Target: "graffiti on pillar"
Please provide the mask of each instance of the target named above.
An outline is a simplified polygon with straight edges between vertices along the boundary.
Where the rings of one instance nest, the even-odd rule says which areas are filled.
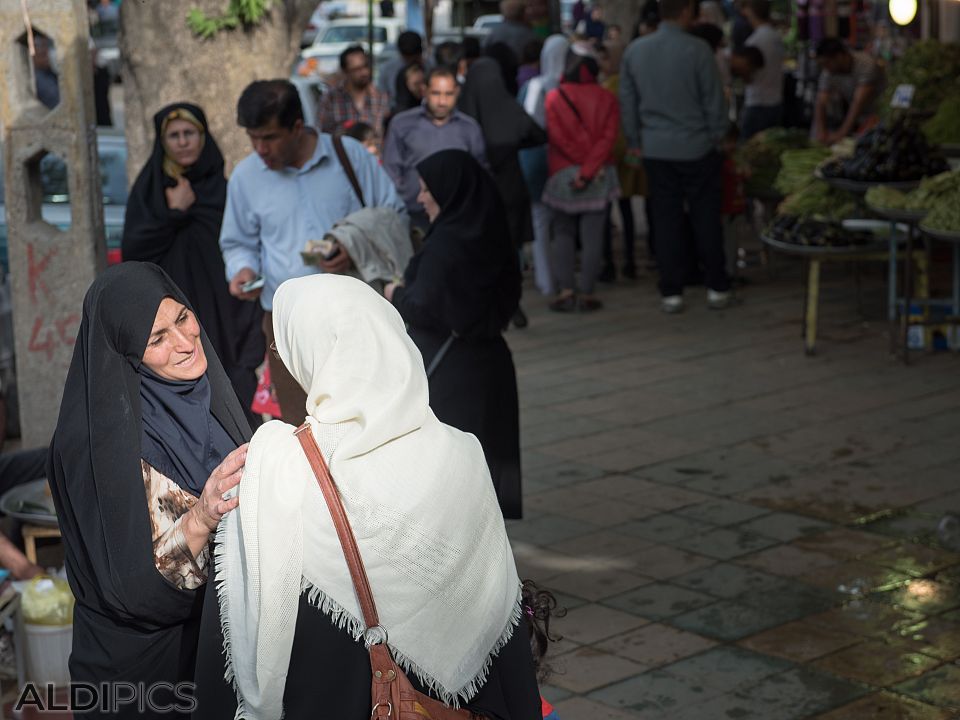
[[[81,317],[76,313],[70,313],[59,317],[50,318],[40,314],[35,316],[31,330],[27,348],[30,353],[44,353],[48,362],[52,359],[57,348],[62,345],[70,346],[74,344],[76,331]],[[42,254],[35,252],[34,244],[28,244],[27,249],[29,291],[31,300],[34,306],[41,300],[52,300],[50,290],[46,280],[49,275],[49,265],[58,252],[56,248],[49,250]]]

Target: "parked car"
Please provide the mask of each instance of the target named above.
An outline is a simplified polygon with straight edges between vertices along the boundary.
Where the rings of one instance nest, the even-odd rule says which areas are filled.
[[[304,76],[294,75],[289,79],[297,89],[304,115],[304,124],[315,127],[317,123],[319,102],[323,95],[329,90],[329,86],[318,76],[314,75]]]
[[[349,14],[347,2],[333,0],[325,2],[321,2],[311,16],[301,38],[301,49],[313,44],[317,36],[329,22],[345,16]]]
[[[368,24],[366,18],[344,18],[331,21],[319,32],[313,44],[302,51],[294,74],[303,76],[313,74],[323,77],[337,73],[339,69],[339,56],[348,46],[360,44],[366,48],[368,37]],[[373,54],[376,65],[382,62],[385,50],[388,54],[391,47],[395,47],[399,35],[404,28],[403,22],[395,18],[375,18],[373,28]]]
[[[471,34],[481,36],[489,35],[493,29],[503,23],[503,16],[500,14],[488,14],[486,15],[481,15],[475,20],[471,30]]]
[[[128,188],[126,172],[127,149],[125,139],[121,132],[108,128],[98,128],[97,135],[102,190],[108,264],[120,263],[120,250]],[[41,213],[43,220],[61,229],[70,229],[71,219],[66,165],[60,157],[48,154],[40,161],[40,171],[43,200]],[[5,272],[9,271],[7,238],[8,239],[3,182],[2,153],[0,153],[0,264]]]

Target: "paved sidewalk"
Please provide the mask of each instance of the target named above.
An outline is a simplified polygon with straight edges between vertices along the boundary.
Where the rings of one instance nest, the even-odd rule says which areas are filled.
[[[804,357],[800,335],[801,288],[795,267],[787,264],[777,281],[756,271],[741,306],[722,312],[707,311],[702,287],[688,292],[689,310],[679,317],[660,314],[652,278],[606,288],[607,309],[595,314],[556,315],[545,311],[545,301],[529,290],[523,303],[532,321],[527,329],[508,333],[520,380],[526,518],[508,525],[521,574],[555,591],[569,613],[554,626],[563,639],[552,650],[553,674],[544,690],[563,720],[696,720],[909,718],[919,720],[960,717],[960,557],[936,545],[935,528],[943,511],[960,508],[960,356],[922,353],[909,368],[889,357],[878,272],[870,271],[866,293],[874,321],[858,318],[853,279],[838,265],[824,277],[818,357]]]

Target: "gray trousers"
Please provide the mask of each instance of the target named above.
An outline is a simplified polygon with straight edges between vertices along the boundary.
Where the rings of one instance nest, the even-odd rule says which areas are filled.
[[[583,213],[573,215],[558,211],[553,213],[553,234],[551,252],[551,265],[557,288],[562,291],[577,289],[575,278],[576,241],[579,233],[581,252],[579,291],[584,294],[592,294],[601,268],[602,258],[605,215],[602,211]]]

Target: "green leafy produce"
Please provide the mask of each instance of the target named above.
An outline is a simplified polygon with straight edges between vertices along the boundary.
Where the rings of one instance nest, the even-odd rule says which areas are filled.
[[[746,142],[738,149],[736,158],[738,169],[746,175],[745,190],[748,196],[761,197],[770,193],[781,167],[781,155],[788,150],[809,147],[810,141],[807,133],[796,129],[772,128],[756,135]]]
[[[813,181],[813,174],[818,165],[831,156],[831,152],[828,148],[814,147],[812,148],[786,151],[781,154],[781,167],[775,182],[776,189],[785,196],[800,190]]]
[[[905,208],[912,210],[933,210],[942,203],[960,205],[960,171],[950,171],[923,180],[917,189],[908,194]]]
[[[832,189],[825,183],[821,181],[813,181],[798,191],[788,196],[781,204],[778,210],[779,214],[795,216],[802,218],[813,218],[827,220],[841,220],[849,217],[855,213],[856,206],[854,196],[849,193]]]
[[[960,144],[960,90],[957,93],[946,98],[940,105],[936,113],[923,127],[923,131],[930,142],[936,145],[955,144]]]
[[[877,208],[896,210],[901,210],[906,209],[908,200],[908,194],[892,188],[884,186],[874,186],[869,189],[865,195],[865,199],[868,205]]]
[[[909,84],[916,86],[911,108],[923,112],[935,112],[946,97],[956,85],[956,81],[960,74],[960,45],[953,43],[944,43],[934,40],[924,40],[913,44],[907,49],[903,56],[888,69],[887,88],[880,101],[880,111],[882,116],[889,116],[895,113],[890,106],[892,95],[898,85]]]
[[[927,228],[934,230],[949,232],[960,233],[960,203],[955,202],[939,202],[924,219],[922,225]]]

